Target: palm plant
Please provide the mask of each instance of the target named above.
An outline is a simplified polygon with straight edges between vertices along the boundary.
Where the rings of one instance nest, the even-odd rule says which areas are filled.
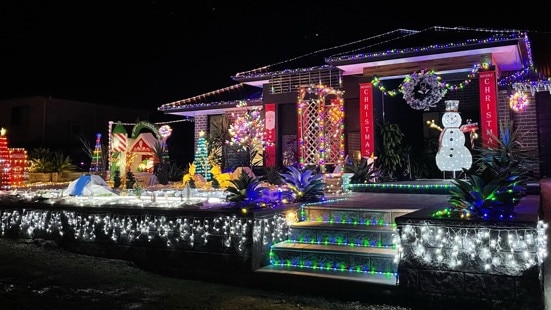
[[[279,173],[279,169],[276,167],[265,167],[264,169],[264,173],[260,178],[261,181],[264,181],[270,184],[275,185],[282,185],[283,181],[282,180],[281,174]]]
[[[511,215],[515,207],[527,193],[526,183],[532,178],[530,172],[537,161],[530,150],[525,149],[520,141],[522,136],[519,130],[511,123],[509,127],[502,126],[499,137],[492,135],[497,147],[485,147],[478,149],[479,154],[470,171],[463,169],[468,180],[456,179],[451,181],[456,187],[449,191],[451,195],[449,201],[456,211],[463,213],[471,213],[482,217],[487,216],[496,216]]]
[[[289,166],[286,173],[281,173],[282,180],[293,192],[295,195],[295,201],[302,202],[311,202],[323,199],[325,186],[324,180],[322,174],[316,174],[314,170],[310,169],[305,169],[302,171],[293,166]]]
[[[457,179],[451,180],[455,187],[450,190],[450,197],[449,202],[454,208],[454,210],[463,214],[473,214],[480,217],[495,216],[504,216],[511,215],[515,207],[526,194],[527,189],[524,185],[526,179],[518,175],[511,175],[507,172],[501,169],[500,165],[487,164],[484,169],[478,174],[469,174],[465,168],[464,170],[468,178],[467,180]]]
[[[29,151],[29,161],[30,163],[29,172],[36,173],[51,173],[54,169],[52,161],[53,153],[49,148],[35,148]]]
[[[511,122],[507,125],[500,124],[500,130],[499,137],[489,132],[489,137],[497,143],[495,147],[484,146],[480,148],[474,148],[477,153],[474,163],[478,170],[483,171],[487,165],[492,165],[494,169],[499,168],[510,175],[521,175],[526,177],[530,177],[530,175],[539,162],[534,150],[526,148],[521,142],[524,136],[530,133],[527,131],[522,133],[521,129],[515,126],[514,122]]]
[[[230,180],[231,185],[226,189],[229,193],[226,197],[226,201],[231,202],[234,206],[247,207],[256,206],[257,203],[261,201],[262,196],[262,192],[266,187],[261,186],[260,182],[258,178],[249,176],[243,169],[241,173],[237,179]]]
[[[374,161],[369,162],[367,158],[363,157],[359,159],[353,158],[355,159],[345,161],[343,168],[344,173],[354,173],[350,178],[350,183],[355,184],[370,183],[372,179],[376,179],[380,176],[379,170],[374,167]]]
[[[72,160],[69,155],[65,156],[61,151],[57,151],[53,153],[51,160],[53,172],[70,172],[75,171],[77,170],[77,166],[73,164]]]

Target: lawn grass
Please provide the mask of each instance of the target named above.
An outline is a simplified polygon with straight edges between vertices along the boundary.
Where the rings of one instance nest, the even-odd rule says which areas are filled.
[[[52,242],[36,240],[19,240],[0,238],[0,309],[103,309],[234,309],[238,310],[255,309],[302,309],[306,310],[325,309],[353,309],[357,310],[374,309],[407,309],[402,307],[387,305],[373,305],[356,301],[331,300],[320,296],[307,296],[299,294],[291,294],[274,290],[256,289],[249,286],[239,286],[164,276],[138,268],[130,262],[76,254],[59,248]]]

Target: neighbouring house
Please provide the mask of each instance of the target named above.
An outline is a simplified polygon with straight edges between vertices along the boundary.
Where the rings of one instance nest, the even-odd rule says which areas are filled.
[[[499,135],[500,128],[512,122],[524,131],[523,146],[532,149],[542,162],[533,174],[543,177],[551,175],[551,79],[551,58],[548,54],[551,43],[551,35],[517,30],[495,30],[460,27],[431,27],[423,30],[399,29],[311,53],[272,65],[237,73],[231,77],[236,84],[213,92],[161,105],[157,110],[170,114],[195,118],[195,142],[201,130],[212,134],[228,124],[235,115],[237,106],[245,104],[248,109],[262,107],[266,125],[263,167],[279,167],[291,164],[322,166],[329,169],[342,163],[346,156],[378,157],[386,150],[381,133],[385,125],[396,124],[403,134],[402,144],[398,150],[407,164],[401,173],[414,173],[416,178],[447,177],[447,171],[440,171],[434,161],[441,143],[442,117],[448,112],[459,114],[461,123],[451,129],[469,128],[474,130],[453,136],[461,139],[461,147],[471,149],[476,145],[492,146],[495,142],[491,136]],[[459,105],[446,105],[452,100]],[[233,156],[229,150],[223,156]]]
[[[82,144],[79,138],[83,138],[92,142],[97,133],[101,133],[104,138],[103,143],[107,143],[109,121],[133,121],[137,119],[146,120],[150,118],[151,112],[133,108],[125,108],[57,98],[37,96],[0,100],[0,124],[8,130],[11,146],[29,149],[37,147],[46,147],[53,150],[63,149],[67,155],[76,160],[85,155],[81,150]]]

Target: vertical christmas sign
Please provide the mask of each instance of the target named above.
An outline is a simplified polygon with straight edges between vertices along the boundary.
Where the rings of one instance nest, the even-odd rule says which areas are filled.
[[[374,139],[373,98],[373,94],[372,83],[364,83],[360,85],[360,105],[359,109],[360,113],[360,149],[362,157],[371,157],[374,153]]]
[[[497,88],[496,73],[493,71],[485,71],[479,73],[479,88],[481,121],[480,123],[482,143],[484,147],[495,147],[497,143],[493,137],[498,135],[498,124],[497,101],[497,97],[496,92]]]
[[[265,104],[265,135],[264,139],[265,143],[265,167],[276,167],[275,150],[275,121],[276,117],[275,112],[275,104]]]

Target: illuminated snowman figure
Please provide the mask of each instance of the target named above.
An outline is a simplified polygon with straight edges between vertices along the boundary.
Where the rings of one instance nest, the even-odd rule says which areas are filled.
[[[439,138],[439,148],[436,157],[436,164],[441,171],[453,171],[455,176],[455,171],[462,171],[463,168],[470,169],[472,162],[472,156],[469,149],[465,145],[465,138],[464,129],[461,125],[462,120],[458,110],[459,100],[446,100],[446,112],[443,114],[442,119],[443,128]]]

